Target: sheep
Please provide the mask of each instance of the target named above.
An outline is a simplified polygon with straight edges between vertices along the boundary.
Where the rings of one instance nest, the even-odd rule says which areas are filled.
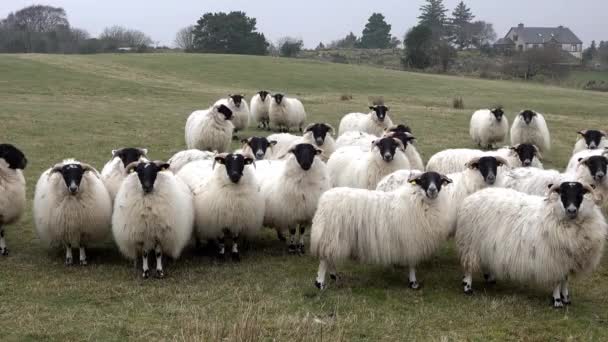
[[[233,116],[233,112],[226,105],[213,105],[209,110],[201,110],[193,112],[189,117],[186,123],[185,130],[185,136],[186,144],[188,149],[194,149],[224,152],[229,151],[233,132],[234,126],[231,120]]]
[[[416,277],[415,269],[418,264],[433,255],[443,242],[447,240],[450,232],[449,222],[444,210],[447,198],[443,194],[442,187],[452,182],[449,178],[434,172],[428,172],[412,176],[405,185],[395,192],[387,192],[345,188],[337,188],[327,191],[320,199],[318,209],[314,217],[311,230],[311,254],[319,258],[320,262],[315,285],[319,289],[325,289],[325,276],[328,270],[332,279],[336,279],[336,263],[350,258],[360,262],[384,265],[397,265],[409,266],[409,287],[416,290],[420,287]]]
[[[579,152],[586,150],[593,150],[597,149],[602,150],[608,147],[608,139],[606,138],[607,134],[605,131],[595,130],[582,130],[577,133],[582,137],[576,142],[573,151],[573,155]]]
[[[304,253],[304,237],[306,226],[311,222],[317,207],[318,200],[322,194],[330,188],[330,180],[326,165],[318,158],[322,151],[311,144],[295,144],[281,160],[267,160],[256,163],[256,175],[260,182],[261,190],[265,200],[264,226],[274,228],[277,232],[278,239],[285,240],[283,231],[289,230],[290,238],[288,249],[289,253]],[[299,228],[299,244],[295,244],[296,228]]]
[[[271,96],[269,108],[269,119],[270,125],[281,131],[289,132],[290,128],[297,128],[301,133],[305,123],[307,115],[303,105],[301,101],[295,98],[289,98],[280,93],[278,93]]]
[[[238,133],[238,132],[248,128],[250,120],[250,111],[247,102],[242,94],[231,94],[226,98],[216,101],[215,105],[217,106],[222,104],[226,106],[231,110],[233,114],[232,118],[232,122],[234,126],[234,134]]]
[[[236,153],[215,155],[214,161],[200,161],[188,164],[179,172],[178,177],[185,181],[194,194],[195,230],[197,241],[204,240],[217,241],[219,249],[218,253],[221,261],[225,256],[225,238],[231,238],[233,243],[231,256],[234,261],[240,261],[238,246],[239,237],[252,237],[262,226],[264,218],[265,203],[255,174],[250,166],[255,166],[253,157]]]
[[[240,154],[253,156],[257,160],[270,159],[266,157],[271,154],[277,144],[277,140],[270,140],[265,137],[254,137],[256,136],[241,140],[242,145],[243,144],[241,149],[234,152]]]
[[[332,136],[334,130],[332,126],[326,123],[314,123],[307,126],[304,130],[304,134],[302,137],[286,133],[272,134],[267,138],[277,142],[267,159],[277,159],[282,156],[284,156],[293,145],[299,143],[307,143],[315,146],[322,150],[321,158],[325,163],[336,149],[334,140]]]
[[[337,150],[330,158],[327,164],[331,180],[332,187],[351,187],[372,190],[376,188],[378,182],[385,176],[397,170],[410,168],[409,162],[404,153],[405,149],[403,144],[400,140],[393,138],[381,138],[371,143],[372,149],[369,151],[364,151],[357,147],[344,147]]]
[[[543,166],[539,158],[542,157],[536,146],[528,144],[522,144],[512,147],[505,147],[495,151],[485,151],[474,149],[450,149],[441,151],[432,156],[429,160],[426,167],[427,170],[447,174],[459,172],[467,169],[466,164],[471,158],[483,156],[499,156],[506,160],[505,166],[510,167],[533,167],[542,168]]]
[[[524,110],[517,115],[513,122],[510,132],[511,144],[516,145],[526,143],[536,145],[542,153],[550,151],[550,134],[545,120],[542,114],[529,110]]]
[[[570,159],[568,163],[565,172],[573,173],[577,168],[581,160],[591,156],[599,156],[608,154],[608,147],[603,149],[586,149],[576,153]]]
[[[23,152],[13,145],[9,144],[0,144],[0,254],[5,256],[9,254],[5,239],[4,231],[4,227],[18,221],[25,211],[26,203],[26,182],[22,172],[27,166],[28,161]]]
[[[217,153],[217,151],[212,152],[208,151],[203,151],[196,149],[191,149],[178,152],[171,157],[167,162],[170,166],[170,170],[177,174],[183,167],[189,163],[200,160],[212,160]]]
[[[376,188],[377,191],[381,191],[388,192],[394,191],[398,189],[402,186],[408,183],[411,178],[420,174],[424,173],[424,171],[411,169],[413,170],[398,170],[388,175],[381,179]]]
[[[470,128],[469,132],[472,140],[480,147],[491,149],[496,143],[502,143],[506,140],[509,130],[509,125],[508,120],[504,113],[503,109],[499,107],[500,108],[486,109],[482,109],[475,112],[472,116],[470,122]]]
[[[515,168],[504,173],[500,186],[501,187],[508,188],[528,194],[540,196],[546,194],[548,184],[555,184],[567,180],[575,180],[574,176],[570,174],[563,174],[555,170],[545,170],[534,168]]]
[[[351,113],[346,115],[341,119],[339,127],[339,137],[346,132],[353,131],[359,131],[378,136],[382,135],[386,129],[393,126],[392,120],[388,115],[389,107],[382,105],[375,105],[368,108],[372,111],[368,114],[360,113]]]
[[[72,159],[67,159],[45,171],[40,177],[36,185],[33,209],[35,225],[38,235],[43,242],[49,246],[62,246],[66,248],[65,263],[68,267],[73,264],[72,248],[79,248],[79,260],[81,265],[87,265],[86,247],[93,243],[103,241],[110,231],[112,211],[112,200],[96,169],[89,165]]]
[[[251,117],[254,121],[258,123],[257,127],[263,129],[270,128],[269,123],[269,111],[270,103],[271,99],[268,91],[262,90],[257,93],[251,98],[250,111]]]
[[[120,148],[122,149],[112,150],[112,157],[104,166],[101,173],[101,178],[109,193],[112,200],[114,199],[122,182],[126,176],[125,169],[132,162],[140,160],[147,160],[147,156],[148,150],[144,148]]]
[[[543,165],[541,161],[542,157],[539,149],[535,145],[529,144],[520,144],[518,145],[504,147],[495,151],[488,151],[487,154],[496,155],[503,157],[507,160],[509,167],[513,168],[526,167],[532,167],[542,169]]]
[[[162,256],[167,253],[174,259],[178,258],[190,239],[193,231],[194,214],[192,193],[186,184],[169,170],[170,165],[161,161],[139,161],[130,164],[126,169],[128,175],[119,189],[114,205],[114,213],[112,217],[112,230],[115,241],[120,251],[126,257],[133,260],[142,255],[142,277],[146,280],[150,275],[148,260],[148,256],[153,250],[156,257],[156,277],[163,278],[165,274],[162,265]]]
[[[541,286],[553,286],[553,308],[560,308],[571,303],[568,286],[568,276],[583,273],[588,273],[597,267],[602,257],[608,226],[601,212],[594,202],[594,192],[590,186],[575,182],[563,182],[549,187],[547,195],[543,197],[529,195],[509,189],[485,189],[474,194],[465,199],[458,213],[457,228],[455,238],[464,273],[463,286],[465,294],[472,294],[472,273],[481,271],[486,275],[486,279],[493,282],[497,279],[507,279],[526,284],[534,283]]]

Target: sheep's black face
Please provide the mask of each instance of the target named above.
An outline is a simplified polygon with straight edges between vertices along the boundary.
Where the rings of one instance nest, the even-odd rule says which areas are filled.
[[[534,117],[537,115],[534,111],[528,110],[525,110],[519,114],[523,117],[523,118],[526,124],[529,125]]]
[[[384,121],[389,110],[389,108],[383,105],[376,105],[378,106],[373,106],[369,107],[370,109],[374,111],[379,121],[382,122]]]
[[[5,160],[11,169],[22,169],[22,170],[26,168],[28,162],[23,152],[14,146],[10,144],[0,144],[0,158]]]
[[[264,159],[266,153],[269,147],[276,145],[277,141],[270,141],[264,137],[251,137],[251,138],[243,140],[242,143],[246,143],[250,147],[254,154],[256,160],[260,160]]]
[[[504,110],[503,112],[502,108],[498,108],[491,110],[495,117],[498,122],[502,121],[502,119],[504,115]]]
[[[406,126],[402,124],[400,124],[396,126],[389,129],[389,132],[408,133],[412,133],[412,132],[409,126]]]
[[[575,182],[563,182],[558,189],[553,190],[560,195],[560,198],[567,217],[571,219],[575,219],[576,218],[585,194],[589,193],[589,190],[584,187],[581,183]],[[552,185],[548,186],[552,188]]]
[[[392,138],[384,138],[377,140],[373,143],[378,147],[380,154],[385,162],[391,162],[394,158],[397,148],[400,147],[396,140]]]
[[[295,156],[298,163],[303,170],[307,171],[311,168],[314,161],[315,156],[323,152],[310,144],[299,144],[293,147],[291,151]]]
[[[591,175],[596,182],[601,182],[607,174],[608,160],[605,156],[591,156],[584,162],[585,166],[589,169]]]
[[[125,168],[130,164],[137,161],[142,157],[145,157],[147,151],[137,148],[125,148],[113,152],[113,156],[120,158]]]
[[[403,143],[404,147],[408,148],[407,147],[407,145],[412,143],[415,139],[415,137],[409,133],[400,132],[396,132],[389,135],[392,137],[398,139]]]
[[[233,113],[231,109],[230,109],[226,106],[222,104],[217,108],[218,112],[224,115],[226,121],[227,120],[231,120],[233,115]]]
[[[603,137],[605,137],[605,133],[595,130],[588,130],[579,132],[584,138],[587,146],[590,149],[594,149],[598,148]]]
[[[419,186],[425,191],[426,195],[429,199],[436,199],[443,186],[452,183],[452,180],[438,173],[434,172],[426,172],[421,175],[410,181],[411,183]]]
[[[474,168],[478,169],[482,176],[486,184],[493,185],[496,181],[497,169],[504,164],[498,160],[494,157],[488,156],[486,157],[482,157],[476,162],[470,165]]]
[[[243,175],[245,165],[249,165],[253,163],[253,159],[244,156],[240,154],[228,154],[224,156],[216,156],[215,161],[221,164],[225,165],[226,171],[229,178],[235,184],[239,182]]]
[[[276,103],[280,105],[282,102],[284,98],[284,95],[279,93],[275,94],[272,97],[275,99]]]
[[[521,144],[513,148],[513,149],[517,154],[519,159],[524,167],[528,167],[531,165],[534,158],[537,154],[537,150],[534,145],[530,144]]]
[[[314,138],[316,143],[318,146],[322,146],[324,143],[327,133],[332,130],[332,128],[325,124],[321,123],[315,123],[307,128],[306,132],[312,132]]]
[[[241,105],[244,98],[244,96],[242,95],[230,95],[229,97],[231,98],[233,102],[236,107],[236,108],[240,108]]]
[[[61,168],[60,172],[69,191],[71,195],[75,195],[78,193],[81,182],[85,171],[84,171],[83,167],[79,164],[66,164]]]
[[[259,91],[258,94],[259,94],[262,101],[265,101],[267,97],[270,94],[268,93],[270,92],[262,90],[264,91]]]
[[[154,190],[154,186],[159,172],[163,171],[169,168],[170,164],[163,164],[159,165],[155,163],[151,162],[141,162],[133,169],[137,174],[144,193],[149,194]]]

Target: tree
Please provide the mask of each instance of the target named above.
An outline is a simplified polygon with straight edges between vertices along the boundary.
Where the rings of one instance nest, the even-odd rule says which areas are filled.
[[[585,49],[583,53],[583,62],[587,63],[588,62],[592,61],[597,55],[598,51],[595,40],[593,40],[589,48]]]
[[[319,44],[315,49],[316,50],[321,50],[326,48],[324,44],[321,42]]]
[[[393,48],[392,49],[399,47],[400,44],[401,46],[401,41],[396,37],[393,36],[389,44],[389,48]]]
[[[444,7],[443,0],[426,0],[426,4],[420,7],[421,14],[418,17],[419,21],[419,25],[424,25],[431,29],[435,39],[438,40],[443,37],[446,33],[446,27],[447,21],[446,14],[448,10]]]
[[[99,38],[99,39],[103,41],[107,49],[112,51],[122,47],[128,47],[142,49],[149,46],[153,43],[152,39],[144,33],[140,31],[132,29],[128,29],[122,26],[113,26],[105,28]]]
[[[385,49],[390,47],[391,39],[390,31],[392,26],[385,22],[385,17],[379,13],[373,13],[369,19],[363,31],[359,47],[367,49]]]
[[[433,43],[433,33],[432,29],[425,25],[417,25],[408,31],[404,39],[405,51],[404,57],[402,59],[402,64],[406,67],[411,67],[420,69],[424,69],[431,65],[431,58]]]
[[[256,19],[248,17],[244,12],[231,12],[229,13],[220,12],[216,13],[206,13],[199,19],[194,30],[194,48],[199,51],[213,53],[222,53],[264,55],[268,53],[269,44],[262,33],[256,32]]]
[[[183,50],[187,52],[192,51],[194,47],[194,26],[192,25],[183,28],[177,32],[174,42],[176,47]]]
[[[482,46],[490,44],[496,40],[496,32],[495,32],[492,24],[484,21],[476,21],[468,25],[470,31],[471,41],[471,45],[478,49]]]
[[[335,41],[331,42],[329,45],[330,48],[343,49],[350,49],[355,48],[358,44],[359,40],[353,32],[350,32],[345,38]]]
[[[471,22],[475,17],[469,9],[462,0],[457,6],[452,13],[451,24],[451,28],[452,32],[451,37],[451,41],[461,50],[471,45],[472,43],[472,37],[470,27]]]
[[[441,41],[435,45],[433,49],[433,60],[434,58],[433,65],[441,65],[443,73],[447,71],[450,63],[454,60],[457,55],[456,50],[446,41]]]
[[[295,57],[301,50],[303,46],[303,41],[300,39],[289,37],[283,37],[277,42],[278,50],[279,48],[279,53],[281,57]]]
[[[70,26],[64,8],[39,5],[34,5],[22,9],[14,13],[10,13],[7,17],[1,21],[0,26],[4,32],[3,36],[6,40],[2,44],[7,52],[38,52],[42,53],[51,52],[57,52],[61,44],[58,43],[59,36],[69,37]]]

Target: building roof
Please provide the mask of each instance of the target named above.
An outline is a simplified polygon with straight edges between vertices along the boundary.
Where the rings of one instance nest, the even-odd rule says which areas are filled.
[[[509,32],[514,31],[518,35],[520,39],[526,43],[535,44],[542,44],[552,40],[562,44],[582,44],[582,42],[569,28],[561,26],[553,28],[547,27],[525,27],[522,25],[512,28]]]
[[[502,38],[498,39],[495,43],[495,45],[515,45],[515,43],[510,38],[506,37],[507,38]]]

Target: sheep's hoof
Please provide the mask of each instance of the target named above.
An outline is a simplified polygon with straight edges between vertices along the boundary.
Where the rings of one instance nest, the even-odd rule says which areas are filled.
[[[321,283],[315,280],[315,287],[320,290],[324,290],[326,285],[323,283]]]
[[[561,298],[552,298],[553,308],[559,309],[564,308],[564,304]]]
[[[9,254],[8,248],[4,247],[6,248],[0,250],[1,255],[6,256],[10,255]]]
[[[161,279],[163,279],[165,276],[165,274],[163,270],[156,270],[156,278]]]
[[[288,247],[288,253],[291,254],[295,254],[297,251],[296,245],[292,244],[291,243]]]
[[[303,255],[305,254],[305,248],[304,244],[300,244],[297,246],[297,250],[298,254]]]
[[[142,278],[144,279],[148,279],[150,274],[149,275],[149,270],[144,270],[142,274]]]
[[[420,283],[419,283],[416,281],[410,281],[409,284],[409,288],[413,290],[419,290],[421,287]]]
[[[338,275],[336,274],[330,274],[330,279],[334,281],[337,281],[338,279]]]
[[[240,257],[240,253],[238,252],[232,252],[231,257],[232,257],[232,261],[235,262],[239,262],[241,261]]]
[[[66,258],[65,261],[65,265],[68,266],[72,266],[73,264],[73,259],[71,258]]]
[[[462,284],[464,288],[464,294],[467,295],[472,295],[473,293],[472,285],[465,282],[462,283]]]
[[[278,230],[277,231],[277,238],[281,241],[285,242],[286,240],[285,236]]]
[[[87,260],[80,260],[80,265],[83,266],[87,266],[88,262],[87,264]]]
[[[495,278],[494,278],[489,274],[484,274],[484,279],[487,284],[491,285],[495,285],[497,282]]]
[[[561,302],[565,305],[571,305],[571,300],[569,295],[567,296],[563,296],[565,295],[561,294]]]

